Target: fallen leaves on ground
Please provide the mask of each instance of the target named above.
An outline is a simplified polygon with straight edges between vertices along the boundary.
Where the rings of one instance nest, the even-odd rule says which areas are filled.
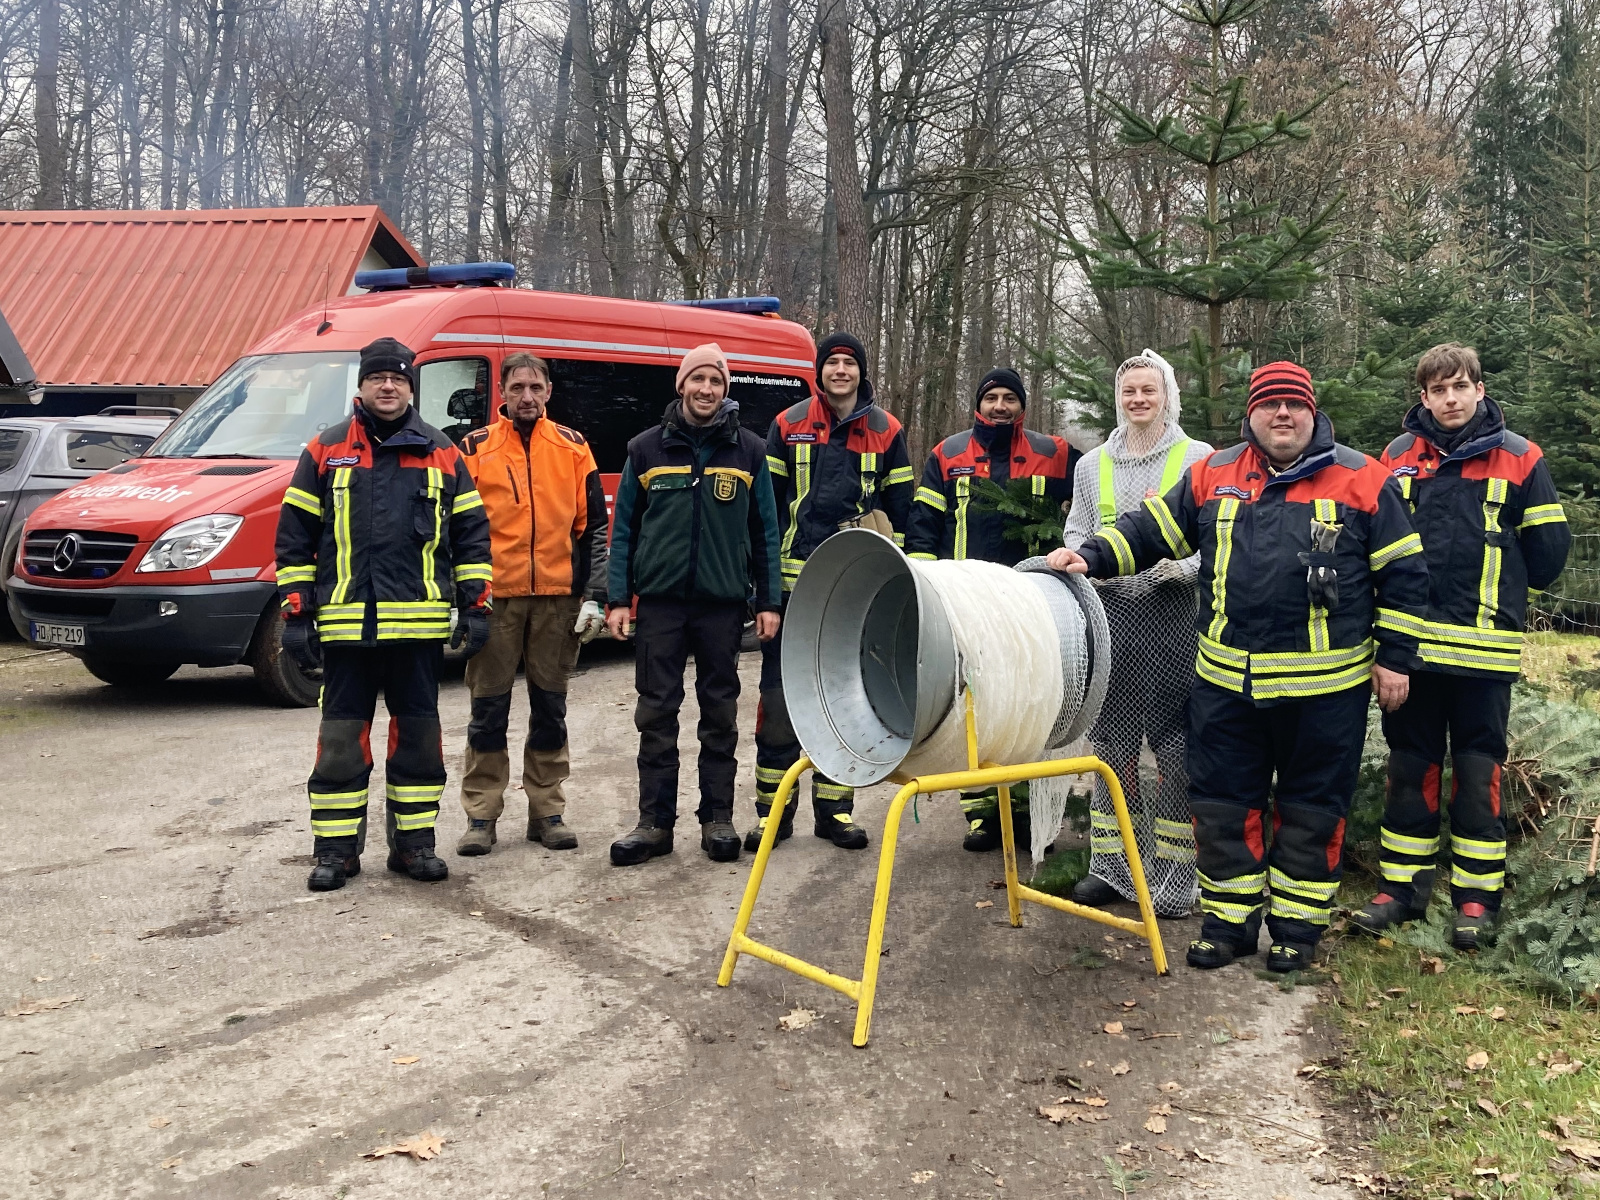
[[[154,1129],[164,1128],[171,1123],[170,1119],[164,1116],[157,1116],[148,1120],[148,1127]]]
[[[1160,1115],[1151,1115],[1144,1124],[1144,1128],[1148,1131],[1155,1134],[1164,1134],[1167,1130],[1167,1122],[1164,1116]]]
[[[777,1025],[778,1030],[789,1032],[803,1029],[811,1025],[816,1021],[818,1014],[814,1011],[797,1005],[788,1013],[779,1018]]]
[[[1579,1160],[1592,1165],[1600,1165],[1600,1142],[1590,1138],[1574,1137],[1557,1142],[1557,1149]]]
[[[987,900],[975,902],[975,908],[980,909],[994,908],[994,902]]]
[[[1430,956],[1424,953],[1419,953],[1419,971],[1425,975],[1436,975],[1443,974],[1447,968],[1443,958],[1436,956]]]
[[[1480,1013],[1482,1011],[1475,1006],[1463,1004],[1455,1006],[1454,1011],[1455,1015],[1471,1015]]]
[[[1495,1005],[1488,1014],[1492,1020],[1501,1021],[1505,1019],[1508,1014],[1506,1009],[1503,1006]]]
[[[395,1065],[410,1065],[420,1061],[420,1056],[410,1055],[393,1058],[391,1061]]]
[[[1498,1117],[1502,1114],[1500,1108],[1491,1100],[1485,1097],[1479,1097],[1476,1103],[1479,1109],[1480,1109],[1492,1117]]]
[[[1129,1073],[1131,1069],[1129,1063],[1125,1060],[1121,1060],[1111,1068],[1111,1073],[1115,1076],[1125,1075]]]
[[[1403,1028],[1398,1031],[1398,1037],[1405,1039],[1413,1038],[1418,1036],[1418,1031],[1413,1028]]]
[[[1181,1091],[1182,1087],[1175,1081],[1168,1081],[1158,1085],[1159,1090],[1166,1092],[1174,1092]]]
[[[168,1170],[175,1169],[183,1160],[181,1156],[175,1156],[161,1161],[160,1168]]]
[[[23,1017],[61,1009],[81,1001],[82,997],[74,995],[60,997],[35,999],[24,996],[20,997],[16,1006],[6,1012],[7,1017]]]
[[[1484,1069],[1489,1064],[1489,1056],[1487,1052],[1481,1050],[1469,1055],[1464,1064],[1467,1070],[1476,1071]]]
[[[1040,1105],[1037,1110],[1038,1114],[1056,1125],[1095,1122],[1108,1119],[1108,1115],[1098,1111],[1084,1111],[1090,1102],[1074,1102],[1071,1098],[1062,1097],[1060,1103],[1053,1105]],[[1106,1104],[1102,1099],[1100,1106]]]
[[[1565,1075],[1575,1074],[1583,1068],[1585,1064],[1581,1061],[1572,1059],[1566,1051],[1557,1051],[1550,1057],[1544,1078],[1546,1082]]]
[[[1123,1033],[1124,1026],[1122,1022],[1118,1021],[1104,1023],[1103,1029],[1107,1035],[1119,1035]]]
[[[915,1184],[920,1184],[928,1182],[935,1178],[937,1173],[931,1170],[915,1171],[910,1176],[911,1182]]]
[[[374,1160],[390,1155],[407,1155],[416,1160],[429,1160],[438,1156],[446,1140],[428,1130],[420,1133],[409,1139],[366,1152],[362,1157]]]

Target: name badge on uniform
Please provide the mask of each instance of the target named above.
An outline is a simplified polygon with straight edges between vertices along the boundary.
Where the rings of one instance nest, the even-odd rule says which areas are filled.
[[[715,499],[724,502],[732,501],[736,495],[736,481],[734,475],[723,473],[717,473],[714,477],[712,492]]]

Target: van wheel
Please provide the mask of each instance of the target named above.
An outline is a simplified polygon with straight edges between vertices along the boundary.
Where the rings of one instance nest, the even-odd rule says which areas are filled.
[[[81,660],[89,672],[105,683],[115,687],[139,687],[156,685],[168,679],[178,668],[180,664],[175,662],[153,662],[85,657]]]
[[[282,649],[281,636],[283,621],[276,605],[268,608],[259,621],[247,653],[247,660],[254,673],[258,686],[273,703],[283,707],[313,707],[319,702],[322,683],[320,670],[312,674],[306,672]]]

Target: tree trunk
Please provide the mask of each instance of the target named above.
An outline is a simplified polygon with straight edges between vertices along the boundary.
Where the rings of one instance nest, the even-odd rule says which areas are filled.
[[[493,206],[497,252],[502,261],[515,262],[514,236],[509,215],[509,171],[506,155],[506,129],[507,121],[501,45],[501,22],[504,0],[489,0],[490,38],[487,59],[490,125],[489,174],[492,181]]]
[[[866,332],[872,317],[869,301],[870,267],[870,232],[857,159],[853,72],[847,0],[821,0],[824,6],[819,23],[819,34],[822,45],[823,93],[828,151],[830,194],[835,216],[838,298],[833,325],[837,328]]]
[[[787,160],[790,140],[787,116],[789,60],[788,0],[770,0],[766,81],[767,148],[766,157],[767,185],[764,218],[767,242],[763,276],[767,291],[782,298],[792,285],[793,268],[788,225]]]
[[[466,237],[465,256],[468,261],[479,261],[481,257],[481,224],[485,198],[485,107],[482,93],[481,70],[476,40],[473,0],[459,0],[461,23],[464,78],[468,97],[471,127],[470,166],[466,219]]]
[[[578,201],[578,224],[583,254],[588,266],[590,291],[609,296],[613,291],[611,273],[606,255],[605,236],[606,231],[605,210],[607,189],[600,152],[600,124],[604,110],[603,89],[595,56],[591,12],[588,0],[571,0],[573,47],[574,138],[580,186]]]
[[[39,171],[38,186],[34,207],[42,211],[63,208],[65,193],[65,173],[60,128],[58,81],[60,58],[60,0],[40,0],[38,18],[38,61],[35,73],[35,134]]]
[[[575,188],[575,167],[570,150],[569,123],[572,114],[571,81],[577,13],[571,15],[559,57],[549,148],[550,176],[550,192],[544,232],[533,272],[534,287],[547,290],[562,275],[564,259],[573,247],[567,244],[568,217]]]

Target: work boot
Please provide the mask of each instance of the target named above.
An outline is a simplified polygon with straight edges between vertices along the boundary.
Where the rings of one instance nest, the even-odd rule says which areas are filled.
[[[1089,874],[1077,883],[1072,890],[1070,898],[1073,902],[1089,907],[1100,907],[1120,901],[1124,898],[1110,883],[1098,876]]]
[[[1275,941],[1269,948],[1267,963],[1268,970],[1277,973],[1286,973],[1308,969],[1314,964],[1315,945],[1299,943]]]
[[[438,857],[432,844],[422,845],[405,845],[397,842],[395,848],[391,850],[387,862],[387,868],[391,871],[408,875],[411,879],[421,882],[437,882],[448,878],[448,867],[444,860]]]
[[[474,856],[487,855],[493,845],[497,842],[495,819],[481,819],[471,818],[466,832],[458,842],[456,853],[460,856]]]
[[[1208,918],[1202,925],[1201,936],[1191,942],[1186,955],[1187,964],[1192,968],[1207,970],[1225,967],[1240,958],[1257,954],[1261,919],[1257,913],[1248,918],[1237,934],[1227,929],[1227,923]]]
[[[308,889],[315,892],[336,890],[343,887],[348,880],[358,875],[361,869],[359,856],[337,848],[322,848],[315,853],[315,864],[307,880]]]
[[[981,853],[999,849],[1002,844],[1002,834],[997,814],[971,819],[968,832],[963,839],[962,846],[964,850]]]
[[[1408,921],[1422,918],[1426,914],[1385,892],[1379,892],[1359,911],[1351,915],[1351,924],[1353,928],[1375,935],[1380,934],[1392,927]]]
[[[1452,934],[1452,946],[1459,950],[1476,950],[1480,948],[1481,940],[1487,937],[1495,922],[1496,914],[1489,912],[1484,904],[1477,902],[1465,902],[1456,909]]]
[[[846,849],[865,849],[870,841],[866,830],[853,822],[850,811],[828,811],[820,804],[815,806],[814,816],[815,820],[814,833],[816,837],[832,841],[835,846]]]
[[[575,833],[565,825],[562,816],[558,814],[545,818],[530,817],[527,832],[527,840],[542,843],[547,849],[558,850],[575,848],[578,843]]]
[[[759,848],[769,816],[762,812],[762,805],[757,804],[758,824],[747,831],[743,845],[745,851],[755,853]],[[775,841],[785,841],[793,835],[793,826],[798,804],[798,799],[791,799],[782,812]],[[767,811],[770,814],[770,805],[766,805]]]
[[[701,845],[703,850],[712,861],[721,862],[738,860],[740,850],[740,839],[730,819],[717,818],[701,824]]]
[[[652,858],[672,853],[672,829],[654,827],[643,818],[638,826],[622,838],[612,843],[610,850],[611,863],[617,866],[641,864]]]

